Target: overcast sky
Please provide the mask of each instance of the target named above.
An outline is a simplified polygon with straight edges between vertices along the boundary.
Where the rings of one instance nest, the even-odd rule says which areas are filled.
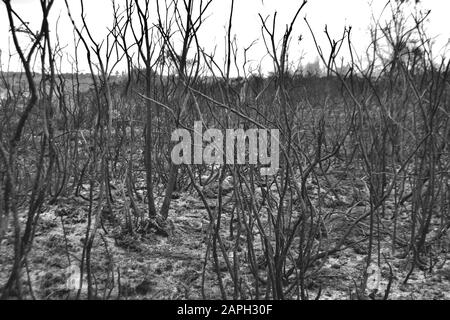
[[[290,57],[291,61],[298,61],[301,56],[304,63],[314,60],[317,55],[312,39],[303,18],[307,17],[320,42],[326,48],[326,39],[323,32],[325,24],[333,37],[337,38],[341,35],[344,27],[351,25],[353,30],[353,41],[357,50],[361,51],[369,44],[368,30],[372,14],[378,16],[385,4],[386,0],[375,0],[371,1],[361,0],[309,0],[299,17],[295,26]],[[249,53],[249,59],[254,60],[252,66],[256,67],[264,56],[264,47],[261,38],[261,26],[258,13],[266,16],[278,11],[278,39],[280,39],[285,25],[292,17],[302,0],[236,0],[232,31],[237,37],[237,42],[242,55],[242,48],[246,47],[255,40],[259,41]],[[231,0],[214,0],[212,6],[207,10],[208,17],[199,35],[201,46],[210,51],[217,47],[217,57],[223,57],[225,45],[225,33]],[[429,34],[437,37],[435,51],[440,49],[450,40],[450,24],[448,16],[450,9],[450,0],[423,0],[420,7],[431,10],[428,26]],[[112,11],[111,0],[85,0],[85,5],[88,23],[96,39],[103,39],[112,20]],[[63,0],[55,0],[55,5],[52,10],[51,21],[51,26],[53,34],[57,31],[63,45],[68,45],[67,52],[71,54],[72,27],[67,17],[67,13]],[[29,22],[32,30],[38,30],[41,16],[39,0],[12,0],[12,4],[16,11],[22,15],[25,21]],[[0,48],[2,52],[2,69],[7,69],[10,40],[5,6],[1,3],[0,8]],[[68,0],[75,16],[79,12],[79,0]],[[262,60],[263,67],[266,71],[272,67],[270,61],[267,57]],[[10,63],[10,68],[14,69],[18,67],[17,60],[13,58]],[[70,71],[69,64],[66,63],[64,71]],[[301,43],[297,41],[300,34],[304,37]],[[122,71],[125,65],[120,65],[118,71]],[[59,21],[58,29],[55,28],[58,17]],[[120,4],[126,1],[116,0]],[[82,66],[85,72],[88,67]]]

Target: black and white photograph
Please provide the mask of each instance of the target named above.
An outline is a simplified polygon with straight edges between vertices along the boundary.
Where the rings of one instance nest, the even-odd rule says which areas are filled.
[[[158,301],[167,318],[203,318],[247,316],[257,319],[275,315],[284,308],[275,301],[338,300],[450,300],[450,19],[450,2],[442,0],[0,0],[0,300],[149,300]],[[177,303],[164,310],[164,302]]]

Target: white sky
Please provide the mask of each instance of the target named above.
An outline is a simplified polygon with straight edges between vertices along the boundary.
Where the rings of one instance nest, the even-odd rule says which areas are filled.
[[[377,17],[387,0],[373,0],[371,5],[368,0],[309,0],[295,24],[290,57],[291,61],[297,61],[303,56],[303,63],[315,60],[317,54],[309,31],[303,19],[306,16],[323,48],[327,48],[327,40],[323,32],[325,24],[334,38],[341,36],[344,26],[352,25],[353,41],[356,48],[362,52],[369,42],[368,31],[372,11]],[[302,2],[301,0],[235,0],[235,8],[232,33],[236,35],[241,57],[244,48],[257,39],[257,44],[248,54],[251,61],[254,68],[265,55],[261,34],[261,25],[258,13],[265,17],[278,11],[277,24],[277,39],[280,39],[286,25]],[[225,34],[231,0],[215,0],[207,12],[208,17],[199,34],[200,45],[210,52],[217,46],[217,58],[222,62],[225,45]],[[435,50],[439,51],[450,39],[450,25],[448,15],[450,11],[450,0],[423,0],[420,5],[426,9],[430,9],[431,13],[428,23],[430,36],[438,36],[436,43]],[[111,0],[84,0],[88,23],[96,39],[102,40],[107,32],[106,27],[112,23],[112,11]],[[60,19],[57,31],[63,45],[68,45],[67,52],[71,54],[72,34],[72,27],[69,21],[63,0],[56,0],[51,17],[51,30],[54,38],[56,22],[59,15]],[[13,7],[29,24],[32,30],[38,30],[41,16],[39,0],[12,0]],[[9,30],[5,6],[0,2],[0,49],[2,53],[2,70],[7,70],[10,40],[8,30]],[[68,0],[75,16],[79,13],[79,0]],[[267,56],[262,61],[263,71],[270,71],[272,67],[270,60]],[[10,70],[18,69],[17,58],[13,58],[10,63]],[[296,40],[301,33],[304,40],[300,43]],[[64,64],[64,71],[70,71],[69,64]],[[118,71],[124,70],[124,65],[119,65]],[[87,72],[87,66],[82,64],[83,71]],[[120,4],[126,2],[122,0],[115,0]]]

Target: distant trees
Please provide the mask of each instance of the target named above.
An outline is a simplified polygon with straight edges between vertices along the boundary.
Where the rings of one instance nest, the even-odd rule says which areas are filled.
[[[305,66],[300,68],[299,73],[307,77],[319,77],[323,75],[323,71],[321,67],[321,63],[318,57],[312,62],[308,62]]]

